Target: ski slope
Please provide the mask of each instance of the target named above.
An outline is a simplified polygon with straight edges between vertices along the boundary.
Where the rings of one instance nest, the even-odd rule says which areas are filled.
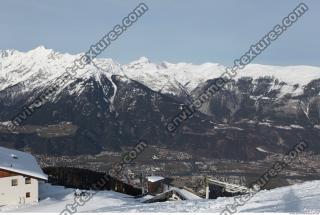
[[[141,199],[135,199],[127,195],[110,191],[101,191],[95,195],[92,199],[83,206],[78,207],[78,212],[166,212],[212,212],[219,213],[229,204],[234,203],[234,198],[230,197],[225,197],[214,200],[204,200],[206,199],[155,203],[145,204],[141,203]],[[266,212],[277,212],[316,213],[320,213],[320,181],[311,181],[300,184],[274,189],[269,191],[265,190],[261,191],[257,194],[249,201],[244,205],[238,208],[238,212],[253,212],[257,213]],[[40,196],[41,200],[38,204],[21,206],[10,206],[0,207],[0,212],[61,212],[67,204],[73,203],[74,193],[74,189],[68,189],[58,186],[54,186],[47,184],[40,185]]]

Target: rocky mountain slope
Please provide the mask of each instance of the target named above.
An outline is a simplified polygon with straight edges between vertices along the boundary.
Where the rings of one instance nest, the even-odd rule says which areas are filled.
[[[286,151],[301,139],[310,142],[310,150],[318,153],[320,149],[316,142],[320,136],[320,68],[307,66],[292,66],[286,67],[259,65],[253,64],[240,71],[237,77],[208,101],[205,105],[180,127],[174,135],[168,132],[165,127],[169,120],[177,114],[183,105],[190,102],[204,91],[225,69],[223,65],[208,63],[197,65],[182,63],[174,64],[166,62],[156,64],[143,57],[126,65],[121,65],[110,59],[97,59],[77,72],[75,79],[69,81],[55,93],[52,99],[34,113],[13,133],[7,131],[5,125],[22,110],[43,92],[81,55],[62,54],[43,47],[40,47],[25,53],[14,50],[1,51],[0,56],[0,129],[0,145],[22,149],[27,149],[39,154],[50,154],[63,155],[97,153],[103,150],[120,150],[124,146],[135,145],[141,137],[151,144],[187,151],[199,156],[206,156],[214,158],[249,159],[257,159],[265,157],[269,153]]]

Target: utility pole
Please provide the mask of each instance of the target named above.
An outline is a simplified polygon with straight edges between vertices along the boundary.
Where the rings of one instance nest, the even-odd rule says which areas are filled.
[[[208,180],[206,175],[204,179],[205,185],[205,190],[206,194],[205,199],[209,199],[209,194],[210,192]]]
[[[140,177],[140,185],[141,183],[142,194],[146,193],[145,192],[144,185],[144,175],[142,171],[141,170]]]

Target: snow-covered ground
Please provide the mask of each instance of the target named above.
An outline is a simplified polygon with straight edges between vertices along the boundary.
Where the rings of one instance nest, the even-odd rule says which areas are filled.
[[[88,202],[83,206],[78,208],[78,212],[214,212],[218,213],[222,211],[226,205],[234,203],[234,198],[230,197],[219,198],[215,200],[193,200],[169,202],[155,203],[145,204],[141,203],[139,199],[135,199],[127,195],[122,194],[110,191],[103,191],[98,193]],[[270,191],[264,190],[259,192],[249,201],[245,205],[238,208],[238,212],[253,212],[257,213],[266,212],[287,212],[310,213],[320,213],[320,181],[312,181],[301,184],[279,188]],[[41,201],[37,204],[19,207],[10,206],[0,207],[0,212],[59,212],[63,210],[66,205],[73,203],[74,193],[74,189],[67,189],[57,186],[52,186],[48,184],[43,184],[40,188],[41,196]]]

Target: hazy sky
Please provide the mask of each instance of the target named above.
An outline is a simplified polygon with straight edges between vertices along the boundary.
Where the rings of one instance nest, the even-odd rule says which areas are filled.
[[[278,23],[302,1],[291,0],[267,0],[263,1],[245,0],[187,0],[144,0],[150,9],[143,17],[115,41],[101,56],[112,58],[121,63],[126,63],[134,60],[142,56],[147,56],[153,62],[167,61],[172,62],[189,62],[194,63],[215,62],[230,66],[234,59],[239,57]],[[0,26],[1,32],[0,49],[16,49],[22,51],[26,51],[41,45],[62,52],[76,53],[84,52],[117,24],[142,1],[130,0],[40,0],[1,0],[0,15]],[[254,63],[281,65],[313,65],[320,66],[320,30],[319,26],[320,16],[320,1],[305,0],[304,2],[309,6],[309,11],[271,45],[268,49],[255,59]]]

